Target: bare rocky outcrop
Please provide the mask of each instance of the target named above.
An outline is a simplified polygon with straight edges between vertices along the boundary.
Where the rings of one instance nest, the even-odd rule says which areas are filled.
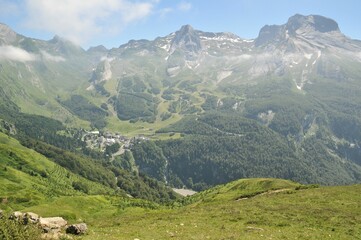
[[[14,211],[9,217],[9,219],[17,221],[25,225],[30,224],[37,224],[39,221],[39,217],[37,214],[30,212],[23,213],[19,211]]]
[[[12,213],[9,217],[9,219],[19,221],[23,220],[22,219],[23,213],[19,211],[16,211]]]
[[[67,225],[67,221],[61,217],[50,217],[48,218],[40,218],[39,221],[39,226],[42,228],[43,232],[48,233],[60,232],[62,228],[63,228]]]
[[[19,211],[14,211],[9,217],[9,219],[16,221],[20,224],[26,225],[31,224],[37,225],[43,232],[42,239],[58,239],[63,236],[65,236],[64,231],[68,234],[80,235],[85,234],[88,229],[87,225],[84,223],[74,224],[67,226],[67,222],[64,218],[60,217],[50,217],[44,218],[35,213],[29,212],[23,213]],[[3,212],[0,208],[0,219],[3,215]]]
[[[39,221],[39,215],[36,214],[31,212],[27,212],[23,214],[22,219],[24,224],[37,224]]]
[[[2,119],[0,119],[0,130],[6,133],[6,134],[15,135],[17,134],[17,130],[14,124],[8,122]]]
[[[81,223],[79,224],[74,224],[67,227],[66,232],[66,233],[71,234],[79,235],[84,234],[87,230],[87,225],[85,223]]]

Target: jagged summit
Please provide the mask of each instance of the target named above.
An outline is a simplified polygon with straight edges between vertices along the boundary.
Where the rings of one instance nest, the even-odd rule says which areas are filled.
[[[57,35],[55,35],[52,39],[47,42],[54,46],[54,48],[56,52],[66,55],[74,55],[82,53],[86,51],[81,47],[71,41]]]
[[[3,34],[5,32],[9,32],[9,31],[13,32],[13,31],[8,25],[1,23],[0,24],[0,33]]]
[[[179,32],[185,34],[183,33],[193,32],[194,30],[194,29],[191,25],[187,24],[185,25],[183,25],[179,31]]]
[[[305,16],[300,14],[296,14],[288,19],[287,23],[282,25],[266,25],[261,29],[257,38],[255,42],[256,46],[260,46],[271,42],[275,43],[280,42],[287,40],[289,36],[293,37],[297,36],[301,34],[317,34],[330,33],[334,32],[338,34],[341,33],[339,28],[337,22],[329,18],[324,17],[319,15],[311,15]]]
[[[189,58],[191,58],[194,54],[199,52],[202,48],[201,43],[199,36],[199,34],[195,31],[191,25],[183,25],[180,30],[176,32],[171,44],[171,51],[173,51],[178,48],[179,49],[181,49],[186,52]]]
[[[286,30],[288,30],[290,35],[291,34],[296,34],[297,30],[306,31],[315,31],[323,33],[328,32],[336,31],[340,31],[337,22],[329,18],[324,17],[319,15],[313,15],[305,16],[298,14],[295,15],[289,18],[288,22],[286,24]]]
[[[283,27],[279,25],[264,25],[266,26],[262,27],[257,38],[256,37],[255,44],[256,46],[260,46],[273,41],[278,41],[282,39],[284,34],[283,33]]]
[[[54,35],[54,37],[50,40],[47,42],[52,43],[58,43],[62,42],[67,43],[71,43],[70,41],[58,35]]]
[[[99,46],[91,47],[86,51],[93,52],[106,52],[109,50],[103,45],[97,45]]]
[[[15,41],[17,37],[17,33],[15,32],[8,26],[6,24],[0,23],[0,43],[4,43],[7,44],[11,43]]]

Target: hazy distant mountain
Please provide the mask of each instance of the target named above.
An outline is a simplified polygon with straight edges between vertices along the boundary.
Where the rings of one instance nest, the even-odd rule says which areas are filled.
[[[68,41],[56,36],[50,41],[36,40],[19,35],[5,25],[0,25],[0,72],[1,90],[24,111],[52,117],[72,126],[90,126],[113,130],[121,129],[131,134],[140,133],[156,137],[177,133],[187,136],[176,141],[171,140],[161,141],[134,151],[140,169],[161,180],[167,179],[173,183],[187,184],[188,178],[193,178],[193,183],[214,184],[242,177],[283,177],[305,182],[315,182],[335,184],[361,181],[361,84],[361,42],[345,37],[334,20],[316,15],[304,16],[295,14],[284,25],[265,25],[256,39],[244,39],[231,33],[211,33],[193,29],[190,25],[182,26],[177,32],[151,40],[131,40],[126,44],[109,50],[102,46],[94,47],[86,51]],[[152,159],[141,159],[138,151],[156,151]],[[189,146],[195,146],[203,141],[203,155]],[[178,164],[185,159],[187,165]],[[212,147],[222,142],[218,149]],[[246,134],[248,140],[241,139]],[[209,139],[218,139],[214,143]]]

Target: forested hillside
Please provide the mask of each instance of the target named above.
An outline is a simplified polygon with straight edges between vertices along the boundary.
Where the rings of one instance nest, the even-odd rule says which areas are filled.
[[[202,189],[208,186],[226,182],[240,178],[253,177],[274,177],[290,179],[304,183],[318,183],[327,185],[342,184],[361,181],[360,174],[361,167],[355,162],[340,162],[338,157],[330,153],[330,148],[335,152],[337,146],[327,146],[327,131],[318,130],[320,134],[325,134],[324,139],[319,139],[314,135],[309,136],[305,139],[298,140],[295,136],[288,134],[284,137],[282,130],[278,132],[270,127],[263,126],[256,120],[248,119],[232,113],[213,113],[202,116],[184,119],[171,127],[161,130],[161,132],[179,132],[186,135],[180,139],[141,143],[132,149],[134,157],[141,170],[161,180],[165,177],[172,184],[179,186],[185,185],[197,189]],[[295,126],[301,128],[300,124]]]

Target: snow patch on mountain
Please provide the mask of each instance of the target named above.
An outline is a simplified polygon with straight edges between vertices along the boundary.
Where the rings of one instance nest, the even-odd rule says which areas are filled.
[[[310,60],[312,58],[313,54],[312,53],[310,54],[305,53],[304,56],[306,59]]]
[[[180,66],[173,66],[175,67],[171,67],[167,68],[167,73],[170,77],[174,77],[180,72],[181,68]]]
[[[317,54],[317,58],[313,61],[312,65],[315,65],[317,61],[321,56],[322,55],[321,51],[318,51]]]
[[[232,75],[233,71],[229,70],[223,70],[225,71],[218,72],[217,77],[217,83],[219,83],[226,78]]]

